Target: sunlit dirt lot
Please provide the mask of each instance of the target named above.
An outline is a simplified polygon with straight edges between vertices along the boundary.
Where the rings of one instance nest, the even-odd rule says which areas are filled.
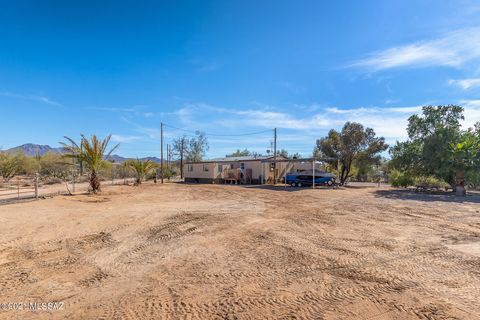
[[[213,185],[172,184],[161,185],[148,184],[139,187],[119,186],[106,188],[102,194],[91,196],[81,194],[0,206],[0,303],[23,303],[23,310],[0,310],[0,319],[478,319],[480,314],[480,197],[457,198],[449,195],[428,195],[377,187],[330,190],[294,189]],[[32,311],[24,303],[60,302],[55,311],[52,305]]]

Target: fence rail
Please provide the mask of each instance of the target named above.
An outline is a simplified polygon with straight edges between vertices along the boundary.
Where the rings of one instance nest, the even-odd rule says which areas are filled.
[[[61,183],[51,184],[39,183],[43,180],[41,176],[37,175],[38,176],[24,176],[15,178],[6,183],[0,184],[0,204],[14,202],[20,200],[37,199],[40,197],[46,197],[73,192],[87,191],[89,187],[88,182],[82,181],[83,182],[73,181],[65,181]],[[104,180],[101,186],[118,185],[133,183],[134,178],[121,178],[123,179]]]
[[[28,198],[38,198],[38,174],[34,177],[17,177],[16,181],[10,183],[6,185],[0,186],[0,201],[16,199],[18,200]],[[33,186],[30,185],[33,184]]]

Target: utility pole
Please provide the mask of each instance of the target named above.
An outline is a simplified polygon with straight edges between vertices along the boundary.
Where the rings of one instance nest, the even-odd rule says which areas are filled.
[[[167,170],[171,169],[170,168],[170,157],[171,153],[170,146],[171,145],[167,144]]]
[[[276,163],[277,151],[276,153],[277,141],[277,128],[274,128],[274,175],[273,173],[274,179],[274,185],[275,185],[277,180]]]
[[[183,179],[183,136],[180,141],[180,179]]]
[[[163,121],[161,124],[161,145],[160,152],[161,170],[161,182],[162,184],[164,183],[164,179],[163,162]]]

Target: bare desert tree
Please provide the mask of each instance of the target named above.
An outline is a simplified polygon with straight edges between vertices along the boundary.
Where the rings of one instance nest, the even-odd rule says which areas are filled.
[[[174,155],[178,157],[180,162],[180,173],[182,179],[183,177],[183,168],[184,160],[187,158],[189,150],[189,139],[185,136],[183,136],[178,138],[173,141],[173,146],[172,150]]]

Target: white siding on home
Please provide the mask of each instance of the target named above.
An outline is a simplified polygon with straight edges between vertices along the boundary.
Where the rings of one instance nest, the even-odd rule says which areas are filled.
[[[184,167],[184,172],[185,178],[202,178],[213,179],[214,175],[215,168],[214,163],[189,163],[191,164],[186,164]]]
[[[272,159],[262,162],[265,159],[246,160],[240,159],[242,160],[224,161],[226,160],[218,161],[193,163],[185,164],[184,173],[185,171],[185,178],[190,179],[223,179],[222,174],[224,169],[237,169],[242,167],[246,170],[251,169],[252,173],[252,180],[260,182],[261,175],[265,181],[273,179],[273,170],[270,170]],[[293,169],[294,163],[284,162],[277,162],[277,177],[280,181],[285,173],[293,172],[297,171]]]

